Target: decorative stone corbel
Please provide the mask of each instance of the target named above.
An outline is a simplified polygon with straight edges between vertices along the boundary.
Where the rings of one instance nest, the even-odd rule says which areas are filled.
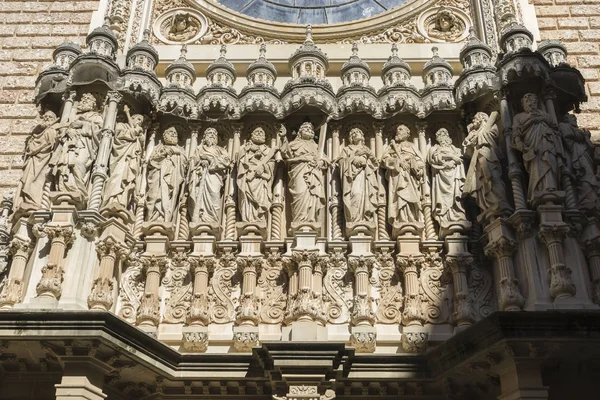
[[[42,277],[36,287],[38,296],[50,297],[57,300],[60,298],[62,291],[62,283],[64,279],[64,258],[67,247],[74,241],[75,237],[72,226],[48,225],[43,229],[51,240],[51,246],[49,255],[47,265],[42,268]]]
[[[429,333],[425,332],[408,332],[402,331],[401,341],[402,349],[408,353],[424,353],[427,347]]]
[[[204,332],[184,332],[182,346],[184,350],[191,352],[206,352],[208,345],[208,333]]]

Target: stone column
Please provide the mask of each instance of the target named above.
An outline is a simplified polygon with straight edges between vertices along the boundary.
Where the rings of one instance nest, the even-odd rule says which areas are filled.
[[[242,271],[242,288],[238,310],[237,323],[239,325],[257,326],[259,321],[259,316],[256,298],[255,294],[257,277],[258,271],[261,267],[263,262],[262,258],[251,258],[239,258],[238,263]]]
[[[97,211],[100,207],[102,199],[102,193],[105,182],[108,176],[108,165],[113,141],[115,124],[117,113],[117,108],[123,97],[118,91],[109,91],[107,95],[108,101],[107,111],[104,116],[104,120],[101,139],[91,179],[92,184],[90,193],[90,197],[87,209]]]
[[[450,268],[453,276],[454,294],[454,308],[453,317],[457,328],[469,327],[475,320],[475,314],[469,296],[469,292],[467,276],[469,266],[473,264],[474,258],[468,253],[461,253],[457,254],[448,254],[446,258],[446,262]]]
[[[12,255],[12,261],[7,280],[0,295],[0,309],[10,309],[16,304],[21,302],[25,293],[25,285],[23,281],[28,260],[33,248],[31,241],[27,241],[16,237],[11,241],[10,248]]]
[[[47,297],[57,301],[60,297],[62,292],[62,283],[64,279],[64,259],[67,247],[74,241],[75,237],[72,226],[58,225],[48,225],[43,229],[51,240],[51,246],[47,265],[42,268],[42,277],[36,287],[38,297]]]
[[[136,193],[134,197],[136,199],[135,218],[133,233],[134,239],[140,239],[141,237],[144,220],[146,189],[147,180],[146,179],[148,157],[149,157],[155,147],[156,141],[160,127],[160,123],[153,123],[149,130],[149,137],[142,164],[138,178],[136,189]]]
[[[332,160],[334,163],[331,170],[330,189],[329,208],[332,224],[332,240],[343,240],[343,211],[340,205],[339,199],[339,195],[341,188],[339,173],[339,167],[336,166],[335,161],[340,157],[340,137],[341,123],[337,122],[331,122],[330,126],[332,130]]]
[[[235,167],[232,167],[226,183],[225,192],[225,219],[224,240],[236,240],[236,204],[234,196],[235,180]],[[231,159],[235,160],[239,151],[241,143],[241,134],[243,127],[243,123],[232,123],[233,133],[233,143]]]
[[[423,200],[422,204],[423,210],[424,220],[425,236],[426,240],[437,240],[437,236],[432,216],[431,190],[429,180],[426,173],[425,175],[425,180],[422,185],[421,188]],[[419,122],[415,125],[418,132],[418,138],[419,148],[423,160],[427,160],[427,147],[426,136],[427,122]]]
[[[371,326],[374,324],[375,316],[372,309],[372,299],[370,296],[369,277],[373,267],[374,259],[361,257],[357,258],[352,257],[349,261],[349,267],[354,272],[355,280],[355,289],[354,304],[352,312],[352,321],[355,326]]]
[[[146,274],[146,279],[144,292],[138,312],[137,320],[137,324],[153,327],[158,325],[160,317],[160,308],[159,287],[162,275],[166,269],[167,260],[165,256],[157,256],[151,255],[149,256],[142,256],[142,264]]]
[[[422,326],[424,322],[424,317],[422,312],[421,299],[419,293],[419,281],[418,276],[419,268],[424,260],[422,256],[408,255],[398,255],[397,260],[398,268],[403,275],[405,292],[404,310],[402,316],[403,321],[405,326]]]
[[[94,280],[91,292],[88,298],[88,305],[90,309],[95,310],[109,311],[113,304],[114,282],[115,280],[114,275],[115,265],[119,256],[127,254],[127,248],[123,246],[112,237],[109,236],[97,243],[96,248],[100,262],[98,277]]]
[[[385,240],[386,241],[391,239],[387,231],[387,199],[385,187],[384,173],[381,167],[378,171],[379,189],[378,197],[377,220],[377,240],[381,241]],[[375,153],[378,160],[381,160],[383,153],[383,136],[384,122],[373,122],[373,128],[375,132]]]
[[[195,257],[190,257],[191,266],[194,274],[193,293],[193,298],[187,319],[187,324],[191,326],[208,326],[210,320],[208,292],[209,278],[211,272],[214,271],[217,261],[214,257],[205,257],[201,258]]]
[[[282,161],[281,156],[278,151],[276,158],[274,187],[273,192],[273,199],[271,208],[272,212],[271,221],[271,228],[269,236],[271,241],[279,241],[284,239],[285,233],[283,230],[284,206],[285,202],[285,198],[283,186],[284,176],[284,168],[281,162]],[[278,136],[276,148],[281,148],[280,138]]]
[[[568,227],[566,224],[554,225],[546,225],[542,223],[540,226],[540,237],[547,247],[549,254],[550,267],[548,272],[550,279],[550,295],[554,301],[563,298],[573,297],[576,293],[576,289],[571,278],[571,269],[565,263],[563,247],[563,240],[568,231]],[[553,207],[562,208],[559,206],[552,206],[542,205],[537,208]]]

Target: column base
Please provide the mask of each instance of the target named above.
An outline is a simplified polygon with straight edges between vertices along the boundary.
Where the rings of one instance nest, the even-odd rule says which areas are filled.
[[[327,328],[319,324],[315,321],[294,321],[291,325],[289,338],[292,342],[297,341],[295,342],[325,341],[328,339]]]

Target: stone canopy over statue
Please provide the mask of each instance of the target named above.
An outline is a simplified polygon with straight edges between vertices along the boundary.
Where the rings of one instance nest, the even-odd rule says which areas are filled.
[[[298,226],[307,224],[315,229],[322,221],[322,215],[325,205],[325,171],[329,164],[327,158],[323,155],[314,139],[314,127],[310,122],[306,122],[301,125],[296,138],[292,142],[288,142],[284,128],[279,133],[282,138],[282,145],[281,150],[283,159],[287,162],[289,176],[288,185],[291,198],[292,224]]]
[[[55,190],[61,192],[69,192],[83,201],[88,198],[88,186],[92,166],[97,154],[103,120],[102,116],[98,110],[96,98],[91,93],[83,93],[77,107],[77,113],[74,119],[67,128],[60,130],[57,149],[53,153],[50,164],[55,181]]]

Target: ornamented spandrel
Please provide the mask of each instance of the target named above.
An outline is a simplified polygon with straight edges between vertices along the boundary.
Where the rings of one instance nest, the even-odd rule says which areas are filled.
[[[258,280],[258,286],[262,292],[260,315],[261,323],[278,324],[283,321],[284,312],[287,304],[287,277],[284,271],[284,265],[279,251],[271,251],[265,263],[263,264],[262,271]]]
[[[335,249],[329,258],[326,273],[324,278],[323,297],[324,306],[327,311],[327,319],[330,324],[338,324],[347,323],[351,317],[349,311],[352,306],[352,283],[351,278],[348,273],[348,267],[346,258],[341,249]]]
[[[375,264],[372,281],[373,286],[379,291],[379,298],[376,302],[376,321],[383,324],[399,324],[402,318],[401,310],[403,303],[403,292],[400,278],[396,270],[394,259],[391,253],[383,248],[377,256],[377,264]]]

